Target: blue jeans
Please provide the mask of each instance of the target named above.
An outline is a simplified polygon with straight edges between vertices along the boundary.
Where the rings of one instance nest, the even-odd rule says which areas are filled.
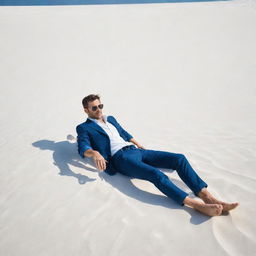
[[[143,179],[151,182],[163,193],[170,198],[174,200],[179,204],[184,205],[183,201],[188,194],[179,188],[161,171],[157,168],[163,168],[176,170],[179,176],[183,181],[194,193],[196,196],[201,189],[208,186],[197,174],[193,169],[186,158],[183,154],[152,150],[142,149],[137,148],[133,145],[127,146],[117,151],[113,156],[113,163],[118,172],[133,178]]]

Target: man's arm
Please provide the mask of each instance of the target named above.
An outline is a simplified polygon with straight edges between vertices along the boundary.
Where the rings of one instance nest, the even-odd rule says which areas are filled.
[[[93,150],[91,145],[89,136],[87,131],[80,126],[76,126],[78,127],[76,129],[77,133],[78,151],[82,158],[83,157],[92,157],[96,165],[99,170],[104,171],[106,168],[106,164],[107,160],[105,160],[101,154],[97,151]]]
[[[142,145],[141,145],[133,138],[132,137],[129,141],[136,145],[138,148],[145,149]]]
[[[103,158],[103,157],[99,152],[92,149],[89,149],[85,151],[84,154],[85,157],[92,157],[96,165],[99,170],[104,171],[106,168],[106,162],[109,162]]]
[[[92,149],[91,142],[90,144],[90,139],[87,131],[80,125],[76,127],[77,137],[78,148],[78,152],[83,159],[85,156],[84,154],[86,150],[91,149]]]
[[[138,148],[145,149],[145,148],[136,141],[131,134],[130,134],[118,123],[116,119],[112,116],[113,119],[115,120],[116,124],[121,131],[121,134],[125,137],[127,141],[131,142],[137,146]]]
[[[115,121],[115,125],[120,132],[121,136],[125,138],[126,141],[130,141],[131,138],[132,140],[133,136],[126,131],[117,121],[115,118],[116,117],[111,116],[114,120]]]

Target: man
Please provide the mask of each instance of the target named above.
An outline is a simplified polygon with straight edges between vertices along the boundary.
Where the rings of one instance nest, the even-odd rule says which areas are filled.
[[[174,200],[181,205],[187,205],[195,209],[208,216],[217,216],[224,212],[229,211],[237,207],[238,203],[228,203],[220,201],[211,195],[207,188],[208,185],[199,177],[183,154],[174,153],[162,151],[150,150],[146,149],[135,140],[132,135],[127,132],[117,121],[113,116],[107,116],[102,114],[103,104],[101,104],[99,95],[91,94],[82,99],[83,107],[88,116],[86,121],[76,127],[77,134],[78,150],[81,157],[92,157],[98,169],[112,175],[119,172],[130,177],[147,180],[151,182],[163,193]],[[176,170],[179,176],[184,182],[202,201],[196,200],[188,197],[188,194],[173,184],[169,178],[159,168],[167,168]]]

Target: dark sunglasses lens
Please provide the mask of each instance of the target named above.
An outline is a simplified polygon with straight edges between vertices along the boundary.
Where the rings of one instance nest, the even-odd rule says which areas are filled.
[[[96,111],[99,106],[99,109],[102,109],[103,108],[103,104],[99,104],[101,105],[95,106],[92,107],[92,111]]]

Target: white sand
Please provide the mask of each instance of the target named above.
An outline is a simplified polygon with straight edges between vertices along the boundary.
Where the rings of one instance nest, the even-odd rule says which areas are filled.
[[[256,181],[255,176],[256,158],[256,102],[256,6],[255,1],[231,1],[226,2],[177,3],[171,4],[28,7],[0,7],[0,82],[1,132],[0,255],[7,256],[79,256],[122,256],[141,255],[145,256],[186,255],[256,255],[256,209],[255,205]],[[142,180],[130,179],[120,174],[111,177],[104,173],[99,175],[94,167],[79,157],[74,141],[66,140],[69,134],[76,136],[75,126],[87,118],[81,106],[82,98],[91,93],[100,93],[105,106],[104,113],[114,115],[128,132],[146,148],[184,153],[198,173],[209,185],[209,190],[215,195],[229,202],[238,201],[241,205],[227,216],[209,218],[187,207],[181,207],[162,194],[151,184]],[[163,170],[181,188],[190,191],[173,171]]]

